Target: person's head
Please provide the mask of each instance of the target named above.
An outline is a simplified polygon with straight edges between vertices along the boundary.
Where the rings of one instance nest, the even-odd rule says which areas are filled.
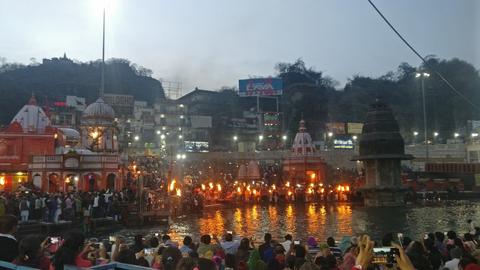
[[[121,249],[118,254],[117,257],[116,261],[122,263],[135,265],[136,263],[136,257],[134,251],[128,248],[124,248],[126,249]]]
[[[134,236],[134,244],[137,245],[143,245],[143,235],[138,234]]]
[[[264,238],[265,243],[270,243],[272,239],[272,235],[269,233],[265,233]]]
[[[10,234],[12,235],[16,233],[18,224],[18,220],[15,216],[11,215],[4,215],[0,217],[0,233],[5,234]]]
[[[439,242],[443,242],[445,239],[445,234],[441,232],[435,232],[435,239]]]
[[[426,250],[431,251],[435,249],[434,242],[434,240],[430,238],[426,238],[428,239],[424,239],[424,246]]]
[[[448,231],[447,234],[448,239],[451,239],[452,240],[456,238],[457,236],[457,234],[453,231]]]
[[[199,258],[198,261],[198,266],[199,270],[215,270],[217,269],[215,263],[211,260],[204,258]]]
[[[464,240],[467,241],[473,241],[474,239],[473,240],[473,235],[469,233],[465,233],[464,236]]]
[[[393,235],[393,233],[387,233],[382,239],[382,245],[385,246],[391,246],[391,244],[394,238]]]
[[[248,238],[243,238],[240,243],[239,248],[241,250],[248,250],[250,247],[250,242]]]
[[[151,238],[150,238],[149,242],[149,246],[153,248],[155,248],[159,246],[159,241],[157,237],[153,237]]]
[[[163,250],[162,257],[162,263],[164,267],[165,270],[174,270],[178,263],[181,259],[182,255],[178,248],[170,246]]]
[[[169,235],[168,234],[164,234],[162,237],[162,242],[166,243],[168,241],[171,239]]]
[[[203,235],[202,235],[200,239],[201,243],[208,245],[211,243],[211,236],[207,234]]]
[[[197,265],[196,261],[192,258],[188,257],[185,257],[180,260],[177,265],[176,270],[193,270]]]
[[[292,235],[288,234],[285,236],[285,240],[288,241],[292,241],[293,239]]]
[[[461,239],[457,237],[457,238],[454,239],[454,242],[455,246],[459,247],[460,248],[464,249],[464,245],[462,240]]]
[[[295,252],[295,257],[298,258],[304,258],[306,255],[306,251],[305,247],[304,247],[300,245],[296,245],[294,248]]]
[[[63,265],[74,265],[76,257],[80,253],[84,246],[85,242],[85,237],[81,232],[77,231],[69,231],[65,236],[64,241],[56,253],[53,261],[56,269],[63,269]]]
[[[191,246],[193,242],[193,239],[189,236],[185,236],[183,240],[183,245],[187,246]]]
[[[412,254],[416,254],[421,255],[425,254],[425,249],[423,245],[420,242],[416,241],[412,241],[407,248],[407,253]]]
[[[329,247],[335,247],[336,245],[335,241],[333,237],[328,237],[327,239],[327,243]]]
[[[225,234],[225,241],[226,241],[230,242],[233,241],[233,235],[229,233]]]
[[[18,254],[17,264],[22,265],[26,265],[35,266],[36,263],[38,258],[41,254],[40,252],[40,248],[41,242],[38,237],[34,236],[28,236],[26,237],[20,241],[18,251],[19,249],[19,256]]]

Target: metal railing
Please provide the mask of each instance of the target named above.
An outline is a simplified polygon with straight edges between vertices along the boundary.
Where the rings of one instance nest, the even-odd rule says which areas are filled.
[[[64,265],[64,270],[83,270],[87,269],[98,270],[151,270],[152,268],[133,265],[121,263],[113,262],[107,264],[95,266],[90,268],[84,268],[68,265]],[[3,261],[0,261],[0,269],[15,270],[38,270],[40,269],[23,266],[18,266],[12,263],[7,262]]]

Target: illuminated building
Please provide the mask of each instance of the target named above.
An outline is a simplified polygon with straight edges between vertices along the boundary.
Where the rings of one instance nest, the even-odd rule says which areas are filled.
[[[294,139],[290,155],[287,156],[283,162],[284,179],[293,183],[306,185],[310,183],[321,183],[326,181],[326,164],[317,152],[313,144],[310,134],[306,132],[305,121],[301,119],[299,126],[299,130]]]

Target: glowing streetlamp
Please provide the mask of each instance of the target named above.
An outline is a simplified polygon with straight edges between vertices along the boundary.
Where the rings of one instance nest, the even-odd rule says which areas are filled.
[[[333,137],[334,133],[333,135],[333,132],[328,132],[328,137],[331,137],[329,138]]]
[[[460,134],[455,132],[454,134],[454,138],[458,138],[460,135]]]
[[[427,126],[426,104],[425,99],[425,94],[424,79],[429,77],[430,75],[429,73],[425,72],[417,72],[415,75],[416,78],[421,78],[422,98],[423,104],[423,108],[424,128],[424,133],[426,157],[426,163],[428,163],[429,155],[428,139]]]
[[[436,137],[440,134],[438,132],[434,132],[433,136],[434,134],[434,137]]]
[[[287,135],[283,135],[282,138],[283,141],[286,141],[287,139]]]
[[[413,133],[414,136],[418,136],[419,134],[419,132],[415,131]]]
[[[471,134],[471,137],[474,138],[478,137],[479,135],[480,134],[475,132]]]
[[[258,139],[259,137],[259,141],[262,141],[264,137],[263,135],[259,135]]]
[[[233,140],[236,141],[238,140],[238,137],[237,136],[233,136]]]
[[[139,141],[140,137],[137,135],[135,135],[134,138],[135,141]]]

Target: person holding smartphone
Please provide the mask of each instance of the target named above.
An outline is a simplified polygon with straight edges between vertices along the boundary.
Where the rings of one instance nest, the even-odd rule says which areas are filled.
[[[224,237],[225,240],[220,242],[221,247],[223,248],[226,254],[228,254],[235,255],[240,245],[240,241],[239,240],[235,240],[234,242],[233,236],[233,232],[228,230]]]

